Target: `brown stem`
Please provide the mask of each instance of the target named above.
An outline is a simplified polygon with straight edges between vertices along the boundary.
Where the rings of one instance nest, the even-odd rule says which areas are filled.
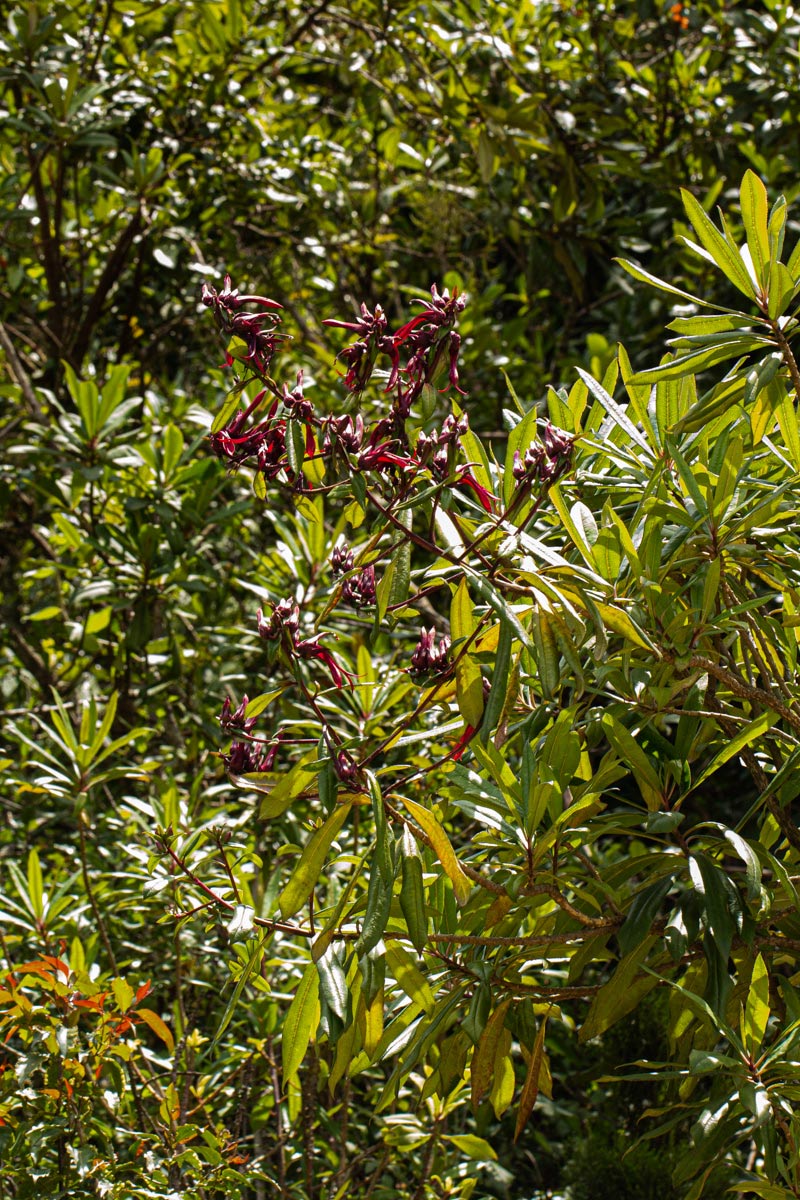
[[[158,843],[187,878],[216,904],[228,911],[233,911],[236,905],[222,897],[202,881],[173,850],[163,838]],[[306,938],[314,938],[314,933],[310,930],[305,930],[297,926],[282,922],[278,922],[254,916],[253,921],[256,926],[273,931],[278,931]]]
[[[778,345],[790,375],[798,403],[800,403],[800,370],[790,345],[784,333],[777,320],[770,320],[769,322],[774,338]]]
[[[32,386],[30,379],[18,355],[4,324],[0,320],[0,345],[7,356],[9,369],[22,394],[31,415],[39,418],[43,417],[43,412]]]
[[[88,869],[86,850],[85,825],[85,813],[81,810],[78,814],[79,846],[79,855],[84,885],[97,928],[106,951],[110,965],[115,975],[119,973],[115,956],[104,920],[98,906]]]

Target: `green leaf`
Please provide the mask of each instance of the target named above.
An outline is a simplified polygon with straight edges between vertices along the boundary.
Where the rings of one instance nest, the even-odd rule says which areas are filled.
[[[485,1139],[473,1134],[465,1134],[461,1135],[445,1135],[445,1140],[449,1142],[469,1158],[481,1161],[497,1161],[497,1153]]]
[[[649,459],[653,459],[653,450],[625,412],[593,377],[580,368],[576,368],[579,375],[589,390],[615,422],[639,448],[643,450]]]
[[[712,222],[694,196],[685,189],[681,189],[681,194],[688,217],[702,245],[711,256],[713,260],[734,286],[751,300],[755,298],[755,289],[738,249],[727,241]]]
[[[123,1013],[127,1012],[134,1000],[135,996],[134,990],[123,977],[114,977],[111,982],[112,991],[118,1008]]]
[[[775,397],[775,411],[784,442],[790,458],[796,470],[800,472],[800,431],[798,427],[798,418],[792,395],[785,388],[778,377],[771,381],[766,389],[771,397]]]
[[[735,898],[735,891],[720,868],[704,854],[697,853],[690,856],[689,861],[690,876],[698,893],[703,896],[708,926],[721,961],[727,963],[736,926],[731,910],[731,900]]]
[[[306,845],[291,877],[279,896],[280,909],[284,919],[288,919],[303,907],[319,879],[332,842],[340,831],[349,813],[351,806],[349,802],[337,806],[322,825],[316,830]]]
[[[306,753],[271,789],[261,804],[259,812],[261,817],[268,819],[282,815],[297,796],[309,789],[315,784],[320,770],[321,761],[315,749]]]
[[[499,623],[499,634],[492,674],[491,687],[484,711],[480,734],[483,743],[488,740],[503,711],[508,690],[511,662],[511,652],[513,640],[513,631],[510,624],[502,618]]]
[[[410,831],[404,826],[401,838],[401,887],[399,901],[410,939],[418,953],[422,953],[427,942],[428,922],[421,858],[417,846],[416,840]]]
[[[320,981],[316,963],[310,962],[306,969],[284,1020],[282,1032],[282,1070],[283,1086],[285,1090],[288,1083],[298,1072],[318,1023],[320,1010],[319,993]]]
[[[239,408],[241,394],[238,388],[232,391],[226,398],[222,407],[213,422],[210,431],[212,435],[223,429],[229,422]]]
[[[168,423],[163,435],[163,468],[165,479],[170,480],[178,464],[184,448],[184,437],[180,429],[172,423]]]
[[[792,302],[796,288],[794,280],[786,267],[781,262],[771,263],[768,279],[769,298],[768,303],[768,314],[771,320],[776,320],[783,315]]]
[[[720,306],[712,304],[665,281],[653,275],[636,264],[622,258],[618,257],[613,260],[621,266],[629,274],[640,282],[644,282],[658,289],[704,308],[714,309],[721,312],[726,312]]]
[[[693,782],[689,791],[695,790],[708,779],[711,775],[732,758],[736,756],[746,747],[759,738],[779,719],[779,715],[771,711],[766,711],[743,728],[723,745],[722,749],[717,753],[709,764]]]
[[[322,955],[316,960],[316,964],[320,980],[320,998],[331,1012],[344,1023],[347,1016],[348,989],[344,969],[335,949],[331,944]]]
[[[584,1042],[598,1036],[636,1007],[643,996],[657,984],[658,979],[649,973],[637,979],[637,972],[656,940],[656,935],[646,938],[619,962],[610,980],[601,988],[592,1001],[585,1021],[579,1032],[579,1041]]]
[[[81,417],[88,440],[95,439],[99,429],[99,393],[96,385],[93,380],[84,381],[79,378],[69,363],[63,362],[64,375],[68,390]]]
[[[600,719],[609,743],[626,765],[630,767],[650,811],[655,812],[662,808],[663,786],[658,774],[647,756],[633,736],[610,712],[606,711]]]
[[[212,1048],[217,1044],[227,1028],[236,1010],[242,993],[253,972],[260,966],[263,956],[263,949],[267,934],[262,933],[252,944],[247,961],[241,969],[234,988],[223,1013],[211,1044]]]
[[[765,186],[752,170],[747,170],[741,181],[740,190],[741,211],[751,258],[757,278],[762,285],[766,283],[771,260],[768,226],[768,200]]]
[[[637,894],[627,914],[626,919],[617,936],[620,949],[623,955],[630,953],[649,935],[651,926],[657,915],[665,898],[672,887],[673,881],[672,874],[645,888]]]
[[[452,601],[450,615],[452,650],[456,660],[456,696],[460,712],[467,724],[475,728],[480,727],[484,709],[482,672],[473,654],[462,652],[463,643],[474,634],[476,627],[471,600],[465,578],[461,578]]]
[[[43,897],[44,899],[43,878],[38,852],[32,848],[28,853],[27,871],[28,897],[33,914],[39,921],[43,917],[44,911]]]
[[[757,1057],[764,1039],[770,1015],[769,992],[769,974],[762,956],[759,952],[754,963],[750,986],[743,1015],[742,1030],[742,1040],[753,1058]]]

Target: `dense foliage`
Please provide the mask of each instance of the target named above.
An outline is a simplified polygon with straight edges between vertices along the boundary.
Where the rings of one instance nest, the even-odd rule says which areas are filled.
[[[790,229],[797,91],[789,48],[799,24],[788,5],[609,6],[421,4],[160,4],[119,2],[15,9],[6,34],[1,340],[7,371],[0,387],[4,740],[0,894],[0,1196],[393,1197],[714,1195],[729,1187],[771,1200],[798,1195],[798,830],[792,815],[798,752],[796,491],[800,376],[792,349],[800,260]],[[721,229],[705,213],[718,196],[727,202]]]

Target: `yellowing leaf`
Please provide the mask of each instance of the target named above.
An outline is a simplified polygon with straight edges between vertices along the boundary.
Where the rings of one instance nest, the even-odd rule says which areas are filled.
[[[528,1070],[521,1094],[514,1136],[514,1142],[516,1143],[525,1127],[536,1102],[540,1089],[547,1019],[545,1016],[540,1025],[528,1066]],[[549,1080],[549,1067],[546,1075]]]
[[[495,1115],[499,1119],[512,1103],[516,1084],[516,1080],[511,1052],[512,1036],[509,1030],[503,1029],[497,1047],[494,1066],[494,1078],[489,1098]]]
[[[410,999],[428,1014],[433,1008],[435,1003],[433,993],[428,982],[411,957],[398,943],[392,942],[387,946],[385,958],[387,966],[399,985]]]
[[[473,1055],[470,1072],[471,1086],[471,1100],[473,1111],[477,1111],[480,1102],[490,1085],[495,1069],[495,1060],[500,1039],[505,1027],[505,1017],[511,1003],[511,998],[507,998],[498,1005],[491,1014],[483,1030]]]
[[[160,1016],[152,1010],[148,1008],[138,1008],[136,1011],[136,1016],[144,1021],[157,1036],[163,1041],[170,1053],[174,1052],[174,1039],[170,1030]]]
[[[457,902],[463,906],[469,897],[472,887],[471,882],[458,861],[446,833],[432,812],[413,801],[404,797],[399,798],[426,834],[434,851],[453,886]]]

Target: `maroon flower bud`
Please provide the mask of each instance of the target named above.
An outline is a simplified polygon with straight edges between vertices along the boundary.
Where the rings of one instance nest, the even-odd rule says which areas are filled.
[[[570,469],[575,438],[547,422],[544,429],[542,443],[531,446],[525,453],[524,458],[516,450],[512,470],[514,477],[520,482],[527,481],[531,483],[537,481],[549,486]]]
[[[257,612],[257,628],[260,638],[269,641],[276,640],[285,632],[294,643],[299,631],[300,608],[298,604],[290,599],[286,599],[273,606],[273,610],[269,617],[265,617],[261,608]]]
[[[313,417],[313,405],[305,398],[303,390],[303,370],[299,369],[297,376],[296,387],[290,392],[287,384],[283,384],[283,403],[295,418],[308,422]]]
[[[342,591],[343,598],[357,608],[372,605],[376,602],[376,591],[374,566],[370,564],[361,571],[356,577],[346,579],[343,584]]]
[[[351,783],[355,781],[359,773],[358,765],[347,751],[341,750],[334,756],[333,763],[334,770],[338,778],[344,783]]]
[[[231,702],[229,698],[225,697],[219,719],[221,726],[225,731],[238,730],[248,734],[257,722],[257,717],[246,718],[246,712],[249,701],[245,693],[240,704],[235,711],[231,711]]]
[[[232,743],[230,753],[221,757],[229,774],[235,776],[269,771],[273,768],[279,747],[280,735],[265,749],[261,748],[250,743],[236,741]]]
[[[327,420],[322,448],[324,453],[328,453],[337,441],[349,453],[356,453],[363,445],[364,425],[363,417],[359,413],[354,422],[352,416],[331,417]]]
[[[468,431],[468,418],[466,413],[462,413],[458,419],[453,414],[449,414],[445,419],[443,423],[442,428],[437,440],[439,446],[445,446],[452,445],[459,446],[463,435]]]
[[[333,575],[337,577],[352,569],[354,565],[354,554],[345,543],[334,547],[331,556],[330,562]]]
[[[437,648],[436,643],[436,633],[434,627],[427,630],[423,629],[412,656],[408,673],[414,677],[420,678],[432,673],[440,673],[446,666],[450,648],[450,637],[443,635]]]

